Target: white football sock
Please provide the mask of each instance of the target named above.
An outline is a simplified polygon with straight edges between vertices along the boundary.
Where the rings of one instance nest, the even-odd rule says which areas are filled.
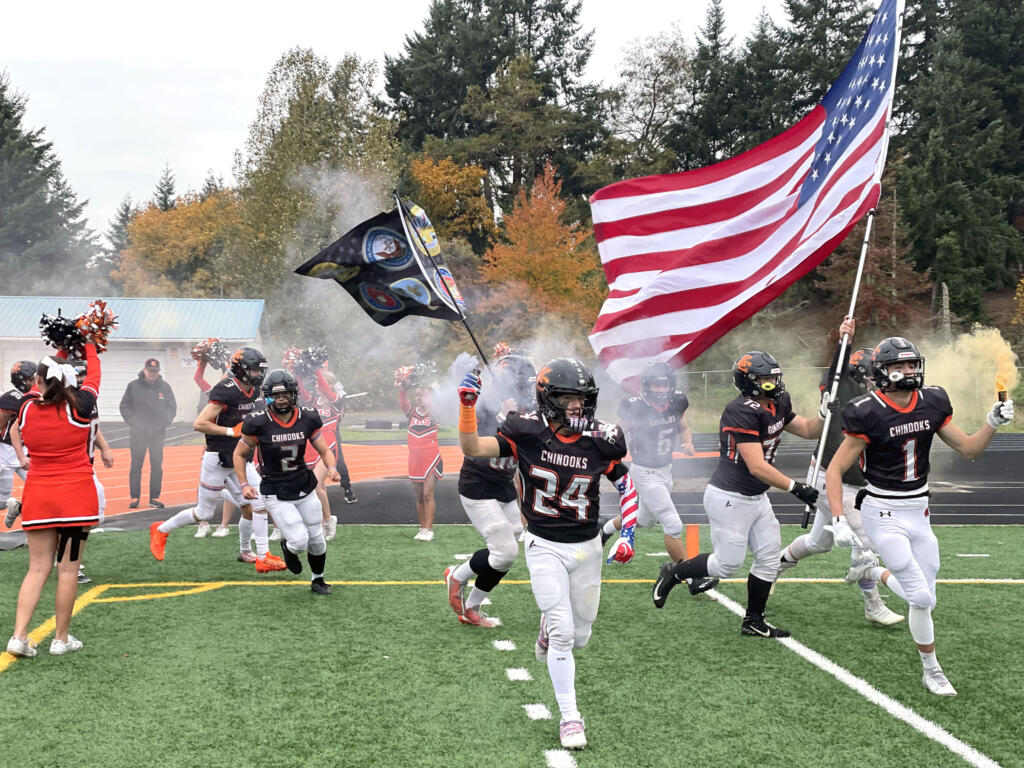
[[[575,662],[572,650],[562,651],[550,648],[548,653],[547,660],[549,675],[554,689],[556,701],[560,711],[562,720],[580,720],[580,714],[577,708],[575,685]]]
[[[255,536],[256,555],[261,558],[266,555],[269,547],[268,518],[268,514],[253,512],[252,529]]]
[[[910,632],[915,642],[919,645],[930,645],[934,643],[934,626],[932,618],[932,612],[930,608],[922,608],[911,605],[908,612],[908,623]]]
[[[186,525],[195,523],[195,518],[193,514],[194,508],[190,508],[177,513],[172,517],[161,524],[157,529],[164,533],[168,533]]]
[[[479,607],[483,601],[489,594],[489,593],[479,589],[475,585],[471,590],[469,595],[465,603],[466,607],[474,609]]]
[[[251,551],[250,541],[253,533],[253,521],[244,517],[240,517],[238,526],[240,551],[245,552]]]
[[[456,567],[453,574],[454,578],[461,583],[466,583],[475,573],[469,565],[469,560],[466,560]]]
[[[908,597],[905,591],[894,574],[890,573],[887,579],[883,579],[882,576],[886,569],[880,566],[876,566],[864,575],[874,581],[883,583],[898,596],[908,602]]]
[[[919,654],[921,658],[923,666],[926,669],[932,670],[941,668],[937,660],[935,651],[928,653],[918,650]]]

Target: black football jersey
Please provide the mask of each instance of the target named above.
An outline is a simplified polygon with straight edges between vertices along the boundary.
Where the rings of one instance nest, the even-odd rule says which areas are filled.
[[[11,424],[15,421],[22,405],[27,395],[16,389],[12,389],[0,395],[0,410],[11,411],[10,417],[0,434],[0,441],[9,445],[11,444],[9,432]]]
[[[214,422],[221,427],[233,427],[242,422],[247,415],[264,410],[266,404],[258,388],[253,387],[250,393],[246,394],[235,379],[229,377],[218,382],[209,392],[209,402],[220,404],[223,408]],[[239,438],[222,435],[206,435],[206,451],[227,452],[233,451]]]
[[[665,408],[661,410],[646,401],[643,397],[635,396],[624,399],[619,406],[619,421],[627,431],[627,439],[633,463],[646,467],[664,467],[673,461],[673,450],[678,443],[681,430],[679,422],[689,405],[688,400],[682,393],[674,393]]]
[[[927,386],[912,393],[910,402],[906,408],[899,408],[882,392],[872,392],[851,400],[842,411],[843,430],[846,434],[866,440],[867,444],[862,454],[861,470],[870,485],[897,495],[906,494],[925,488],[930,467],[929,455],[934,434],[950,421],[953,411],[948,395],[941,387]]]
[[[482,459],[466,456],[460,472],[458,488],[460,495],[472,499],[494,499],[501,502],[509,502],[515,500],[517,494],[514,483],[514,477],[516,473],[516,462],[512,456],[487,459]],[[480,404],[476,407],[478,435],[497,435],[499,426],[499,415],[491,405]]]
[[[274,495],[283,500],[293,500],[306,495],[314,489],[317,483],[315,476],[306,466],[304,458],[307,443],[314,439],[324,424],[317,410],[310,408],[295,408],[288,422],[279,421],[277,415],[267,410],[247,416],[242,425],[242,434],[258,439],[259,469],[262,479],[260,491],[265,495]]]
[[[522,484],[521,508],[530,532],[545,539],[563,542],[583,542],[597,537],[599,530],[599,478],[614,471],[626,454],[626,446],[621,430],[616,426],[599,424],[596,432],[603,428],[608,437],[578,435],[568,438],[557,436],[536,412],[522,414],[513,412],[499,426],[497,435],[502,457],[513,457],[517,464]]]
[[[838,447],[844,440],[841,412],[833,415],[830,421],[828,430],[826,434],[825,447],[822,460],[822,473],[827,468]],[[853,380],[846,371],[851,350],[848,346],[843,364],[844,374],[841,376],[837,393],[837,399],[841,408],[852,399],[864,393],[864,389]],[[866,482],[858,464],[854,463],[844,474],[842,479],[845,484],[856,486],[864,486]],[[833,358],[833,367],[824,374],[819,387],[820,394],[831,390],[832,382],[834,375],[836,360]],[[817,442],[811,455],[816,457],[817,449]],[[837,349],[835,357],[839,356]]]
[[[784,392],[778,400],[763,406],[756,401],[740,395],[726,405],[720,420],[720,456],[718,464],[710,480],[711,484],[723,490],[746,495],[759,495],[768,489],[769,485],[753,476],[743,460],[737,447],[740,442],[760,442],[767,463],[773,464],[784,427],[797,415],[793,412],[789,392]]]

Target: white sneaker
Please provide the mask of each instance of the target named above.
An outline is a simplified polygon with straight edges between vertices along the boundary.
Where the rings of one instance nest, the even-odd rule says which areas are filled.
[[[423,541],[432,541],[434,538],[434,532],[430,529],[420,528],[417,534],[414,535],[414,540]]]
[[[324,522],[325,538],[327,541],[331,541],[335,539],[337,531],[337,516],[331,515],[328,521]]]
[[[37,649],[35,644],[30,639],[22,641],[12,636],[8,642],[6,648],[7,653],[16,656],[30,658],[37,655]]]
[[[228,536],[230,532],[229,526],[219,525],[210,536],[214,538],[219,538]]]
[[[21,504],[20,500],[13,498],[9,498],[6,502],[7,511],[5,517],[5,526],[10,529],[21,512]]]
[[[275,527],[269,536],[269,541],[280,541],[282,536],[280,528]]]
[[[870,622],[885,626],[889,626],[897,624],[905,620],[905,617],[889,609],[880,597],[875,597],[865,601],[865,617]]]
[[[562,747],[566,749],[582,749],[587,746],[587,742],[585,734],[585,726],[582,718],[578,720],[561,721],[559,727],[559,736]]]
[[[200,522],[194,535],[195,538],[203,538],[207,536],[210,532],[211,525],[205,520]]]
[[[68,638],[67,642],[63,642],[56,638],[52,640],[49,651],[50,655],[62,655],[83,649],[83,643],[72,635],[68,633]]]
[[[925,668],[923,675],[923,686],[930,692],[937,695],[946,696],[953,696],[957,695],[955,688],[951,685],[941,668],[937,668],[931,669]]]

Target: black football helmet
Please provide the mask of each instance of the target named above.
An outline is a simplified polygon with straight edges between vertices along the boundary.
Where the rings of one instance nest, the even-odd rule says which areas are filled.
[[[537,372],[536,383],[536,396],[539,409],[546,419],[557,421],[570,432],[580,433],[594,425],[599,389],[596,385],[592,372],[580,361],[568,358],[556,358],[547,363]],[[569,417],[564,407],[555,400],[558,395],[576,395],[583,398],[582,416],[578,418]]]
[[[23,393],[29,392],[33,384],[37,370],[37,366],[33,361],[21,360],[14,363],[11,369],[10,380],[14,387],[19,391]]]
[[[250,384],[254,387],[259,387],[263,382],[268,366],[265,356],[257,349],[250,347],[240,347],[230,358],[229,369],[232,375],[241,382]],[[258,370],[259,374],[251,374],[252,370]]]
[[[76,376],[80,377],[87,374],[87,361],[82,359],[75,358],[71,359],[68,359],[67,364],[71,365],[75,369]]]
[[[903,337],[890,337],[882,340],[874,349],[871,359],[871,367],[872,379],[880,390],[910,390],[919,389],[924,386],[925,359],[914,345]],[[888,369],[889,364],[907,361],[916,362],[916,372],[905,374],[894,371],[890,373]]]
[[[733,368],[734,384],[745,397],[756,399],[763,398],[778,400],[785,391],[781,368],[775,358],[770,354],[759,351],[752,351],[740,356],[735,362]],[[758,378],[769,377],[769,381],[759,382]]]
[[[289,371],[282,369],[273,369],[264,379],[262,385],[262,393],[270,407],[276,412],[283,415],[291,412],[297,404],[299,393],[299,386],[296,377]],[[276,401],[276,397],[283,393],[289,394],[290,398],[287,404],[279,405]]]
[[[499,398],[503,401],[509,399],[515,400],[518,410],[522,412],[528,412],[536,410],[537,405],[536,394],[536,379],[537,373],[532,363],[526,358],[520,355],[509,354],[496,361],[493,366]]]
[[[868,348],[854,350],[849,358],[847,371],[851,381],[862,388],[866,388],[868,383],[871,379],[871,361],[873,350]]]
[[[655,362],[648,365],[643,372],[641,378],[641,392],[644,399],[652,405],[661,408],[669,403],[675,391],[675,376],[673,370],[666,362]],[[652,388],[658,385],[667,385],[669,389],[665,392],[655,392]]]

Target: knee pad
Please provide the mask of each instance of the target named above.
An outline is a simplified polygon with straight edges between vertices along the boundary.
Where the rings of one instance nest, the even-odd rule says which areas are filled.
[[[662,525],[663,531],[665,535],[675,539],[682,539],[683,529],[683,525],[681,519],[675,514],[674,519],[670,519],[667,523]]]
[[[217,501],[221,498],[222,491],[219,490],[215,491],[200,485],[196,505],[193,509],[193,514],[196,519],[202,521],[210,521],[214,516]]]
[[[930,612],[936,605],[936,597],[934,593],[924,587],[913,591],[908,594],[907,601],[911,607],[926,610]]]
[[[507,572],[516,561],[518,554],[518,545],[513,528],[507,528],[487,540],[489,554],[488,563],[495,571]]]
[[[315,556],[325,554],[327,550],[327,545],[325,537],[322,531],[316,536],[310,536],[308,539],[308,546],[307,544],[308,553]]]
[[[739,570],[742,565],[742,560],[735,562],[725,562],[717,553],[713,553],[708,559],[707,566],[709,575],[718,578],[728,578],[732,576]]]
[[[830,551],[834,545],[834,538],[831,532],[827,531],[823,529],[813,531],[807,535],[805,542],[806,549],[809,555],[822,554]]]
[[[548,618],[547,627],[550,648],[560,651],[569,651],[573,648],[575,641],[575,633],[571,619],[564,621],[551,621],[551,616],[546,614]]]
[[[576,649],[584,648],[588,644],[592,631],[591,627],[588,627],[584,630],[575,630],[573,646]]]
[[[310,543],[308,532],[303,528],[294,533],[294,536],[285,536],[286,542],[289,550],[298,554],[306,551]]]

